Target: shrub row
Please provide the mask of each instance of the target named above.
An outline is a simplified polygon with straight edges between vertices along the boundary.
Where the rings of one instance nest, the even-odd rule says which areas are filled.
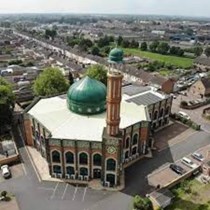
[[[198,131],[199,129],[200,131],[200,125],[199,125],[191,120],[189,119],[188,121],[187,119],[182,117],[175,113],[173,114],[172,114],[169,116],[173,119],[177,120],[190,127],[193,128],[193,129]]]

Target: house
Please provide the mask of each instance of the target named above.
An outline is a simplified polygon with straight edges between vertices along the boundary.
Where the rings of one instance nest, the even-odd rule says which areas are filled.
[[[210,69],[210,58],[202,56],[199,56],[201,57],[197,57],[194,62],[194,63],[197,67],[198,68],[203,71],[205,71]]]
[[[197,81],[190,87],[189,92],[193,94],[194,95],[201,96],[201,97],[205,96],[209,96],[210,94],[210,79],[208,78],[202,78]]]

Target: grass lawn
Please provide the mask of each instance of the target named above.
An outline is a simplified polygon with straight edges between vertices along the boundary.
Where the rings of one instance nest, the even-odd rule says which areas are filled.
[[[174,189],[173,192],[177,195],[172,205],[165,209],[168,210],[210,210],[210,184],[206,185],[202,184],[196,180],[190,180],[192,181],[187,181],[189,187],[181,187]],[[186,189],[190,189],[191,190],[186,190]]]
[[[166,64],[170,64],[178,67],[179,68],[187,68],[191,67],[193,63],[193,59],[189,58],[180,57],[167,55],[163,55],[155,53],[144,51],[142,51],[138,49],[125,48],[123,49],[125,53],[125,54],[129,54],[133,55],[147,58],[153,60],[162,61],[160,62],[165,62]]]

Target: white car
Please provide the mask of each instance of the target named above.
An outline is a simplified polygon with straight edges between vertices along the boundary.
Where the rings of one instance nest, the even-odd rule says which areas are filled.
[[[178,113],[179,116],[185,118],[185,119],[190,120],[190,116],[184,112],[180,111]]]
[[[1,168],[2,176],[5,178],[9,178],[11,175],[11,173],[8,165],[2,165]]]
[[[204,162],[204,158],[202,154],[196,152],[195,151],[192,155],[193,158],[197,160],[202,162],[203,160]]]
[[[194,163],[193,162],[193,161],[188,158],[184,157],[183,157],[181,161],[182,163],[192,169],[194,169],[198,167],[198,165]]]

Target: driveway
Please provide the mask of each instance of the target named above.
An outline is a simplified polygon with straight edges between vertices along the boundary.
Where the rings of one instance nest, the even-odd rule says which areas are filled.
[[[189,110],[183,109],[179,107],[181,101],[189,101],[189,98],[185,96],[181,95],[178,95],[176,99],[173,99],[172,109],[172,113],[179,113],[177,112],[182,111],[188,114],[192,120],[193,121],[200,125],[201,125],[201,129],[209,133],[210,133],[210,121],[207,120],[202,117],[203,109],[210,107],[210,104],[208,105],[203,106],[193,110]]]

